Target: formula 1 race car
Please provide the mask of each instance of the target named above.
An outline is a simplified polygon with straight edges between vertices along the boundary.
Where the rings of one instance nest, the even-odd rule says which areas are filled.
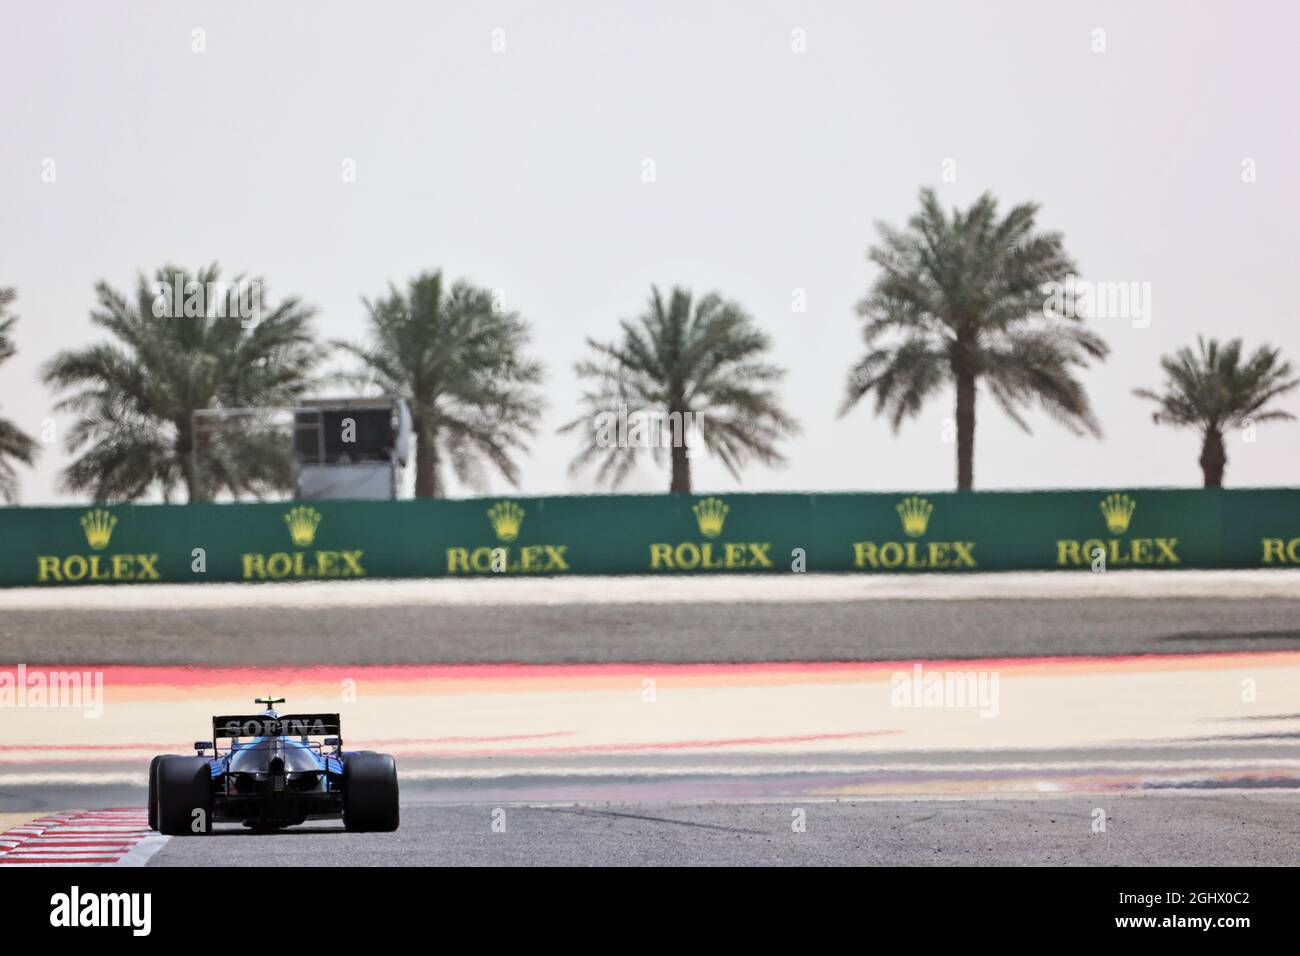
[[[358,832],[394,832],[399,826],[398,784],[394,757],[369,751],[344,752],[338,714],[282,715],[272,707],[285,699],[268,696],[254,701],[268,708],[258,716],[214,716],[212,740],[195,742],[196,756],[167,755],[154,757],[149,768],[148,819],[150,828],[175,837],[210,832],[213,822],[234,821],[256,830],[269,830],[300,824],[308,819],[341,818],[347,830]],[[228,748],[222,749],[222,740],[230,740]]]

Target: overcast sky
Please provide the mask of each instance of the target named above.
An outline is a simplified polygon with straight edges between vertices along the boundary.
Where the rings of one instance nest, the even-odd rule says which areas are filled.
[[[1158,357],[1205,334],[1276,344],[1300,363],[1300,319],[1295,286],[1300,247],[1300,16],[1294,3],[592,2],[580,3],[7,3],[0,81],[0,285],[18,288],[17,356],[0,369],[0,413],[37,435],[53,404],[37,370],[56,350],[100,337],[87,320],[97,279],[124,289],[167,261],[265,276],[272,297],[294,293],[317,307],[322,338],[362,336],[361,300],[428,268],[495,289],[533,325],[536,355],[548,367],[546,423],[522,469],[526,494],[593,491],[592,478],[567,475],[577,436],[555,436],[581,391],[570,372],[589,335],[604,339],[642,309],[652,283],[716,291],[743,304],[773,336],[788,410],[804,425],[781,470],[752,466],[738,486],[717,462],[696,458],[696,490],[933,490],[953,487],[955,446],[944,440],[951,390],[896,436],[866,405],[837,421],[847,368],[862,350],[854,307],[876,273],[866,259],[877,219],[902,225],[927,185],[948,205],[965,205],[989,189],[1004,203],[1041,202],[1040,227],[1062,231],[1085,280],[1151,283],[1151,321],[1096,320],[1114,354],[1085,377],[1106,437],[1082,440],[1037,413],[1027,437],[986,401],[978,409],[976,488],[1198,485],[1197,436],[1156,426],[1132,387],[1159,385]],[[1300,424],[1261,425],[1256,441],[1229,440],[1228,485],[1300,485]],[[24,503],[62,502],[56,478],[69,457],[55,444],[21,477]],[[646,461],[627,490],[666,490],[669,476]],[[792,310],[795,289],[806,290],[807,312]],[[343,162],[355,161],[356,182],[344,182]],[[1300,393],[1282,404],[1300,414]]]

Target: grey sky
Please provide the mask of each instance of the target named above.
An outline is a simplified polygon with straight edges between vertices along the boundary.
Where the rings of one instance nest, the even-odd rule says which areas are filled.
[[[1140,330],[1124,319],[1097,321],[1114,355],[1085,376],[1106,438],[1080,439],[1036,413],[1030,437],[982,401],[976,443],[976,488],[1197,485],[1196,435],[1157,427],[1132,387],[1159,384],[1158,356],[1205,334],[1272,342],[1300,362],[1300,332],[1294,288],[1300,221],[1300,128],[1294,120],[1300,76],[1300,15],[1290,3],[622,3],[6,3],[0,75],[0,284],[18,288],[17,357],[0,369],[0,413],[37,435],[53,403],[36,370],[56,350],[98,336],[87,320],[98,278],[122,288],[167,261],[265,276],[272,296],[294,293],[317,306],[322,337],[360,337],[365,297],[429,267],[497,289],[533,324],[536,355],[548,366],[546,426],[523,465],[525,493],[592,491],[591,478],[566,475],[578,439],[553,433],[572,413],[579,389],[570,371],[587,335],[612,338],[617,319],[639,313],[653,283],[719,291],[745,305],[774,337],[788,409],[804,424],[783,469],[750,468],[740,489],[947,489],[955,483],[954,445],[942,439],[950,394],[897,436],[865,406],[836,421],[847,368],[861,350],[854,307],[875,273],[864,258],[878,219],[900,224],[916,209],[918,188],[933,185],[946,205],[967,204],[988,188],[1004,203],[1041,202],[1040,227],[1062,230],[1086,280],[1151,282],[1152,324]],[[1300,424],[1261,425],[1255,443],[1229,440],[1228,485],[1300,484]],[[69,459],[56,445],[21,476],[24,503],[58,502],[57,472]],[[696,457],[697,490],[737,488],[718,463]],[[668,476],[646,462],[627,489],[666,490]],[[793,289],[806,290],[807,313],[792,312]],[[193,29],[206,30],[206,53],[192,53]],[[356,160],[357,182],[342,182],[344,159]],[[793,30],[806,31],[806,53],[792,52]],[[654,159],[657,182],[642,183],[644,159]],[[956,182],[941,182],[944,159],[955,160]],[[55,159],[56,182],[41,182],[45,159]],[[1258,181],[1242,182],[1244,159],[1254,160]],[[1093,52],[1096,28],[1105,30],[1105,53]],[[1300,395],[1282,404],[1300,414]]]

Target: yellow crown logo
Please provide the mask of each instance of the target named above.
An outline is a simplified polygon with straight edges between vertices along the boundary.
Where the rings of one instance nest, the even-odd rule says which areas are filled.
[[[298,547],[309,547],[313,544],[317,528],[322,518],[319,512],[309,506],[298,506],[291,509],[285,516],[285,520],[294,545]]]
[[[500,501],[487,511],[488,518],[498,539],[507,542],[514,541],[518,536],[525,513],[524,509],[515,502],[507,501]]]
[[[109,544],[112,532],[119,519],[104,509],[94,509],[84,514],[80,520],[89,546],[96,550],[101,550]]]
[[[1136,503],[1128,494],[1118,493],[1113,493],[1104,498],[1100,505],[1108,530],[1114,534],[1124,534],[1128,529],[1133,514],[1136,508]]]
[[[925,533],[933,510],[932,504],[918,496],[909,496],[896,505],[896,509],[899,515],[904,533],[910,537],[919,537]]]
[[[705,537],[716,538],[722,531],[726,516],[730,508],[720,499],[711,497],[699,501],[692,509],[696,517],[700,533]]]

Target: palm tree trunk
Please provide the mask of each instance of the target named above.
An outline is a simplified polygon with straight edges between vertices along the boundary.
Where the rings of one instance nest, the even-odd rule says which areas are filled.
[[[973,486],[973,463],[975,428],[976,379],[972,373],[958,370],[956,374],[956,407],[955,411],[957,435],[957,490],[970,490]]]
[[[194,437],[188,428],[178,424],[178,435],[174,446],[175,452],[182,464],[183,478],[189,503],[198,503],[206,500],[203,491],[197,466],[194,442]]]
[[[207,501],[200,483],[192,453],[185,456],[184,474],[187,493],[187,501],[192,504]]]
[[[680,442],[674,442],[671,450],[671,474],[670,493],[691,493],[691,480],[690,463],[687,452],[684,430]]]
[[[1211,427],[1206,429],[1199,462],[1203,472],[1204,486],[1217,488],[1222,486],[1223,476],[1226,465],[1226,452],[1224,446],[1222,433],[1219,429]]]
[[[439,486],[437,451],[435,430],[417,423],[415,427],[417,437],[415,493],[416,498],[433,498],[442,497],[442,490]]]

